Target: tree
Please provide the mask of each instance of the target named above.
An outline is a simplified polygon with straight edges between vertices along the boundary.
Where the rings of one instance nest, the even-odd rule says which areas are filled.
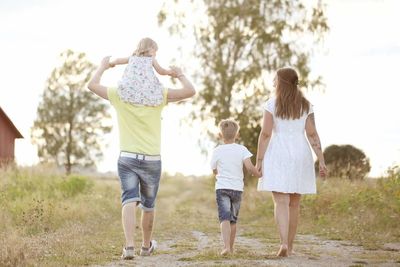
[[[186,1],[175,1],[166,1],[158,16],[160,24],[168,28],[172,36],[185,36],[184,31],[192,31],[195,38],[193,52],[194,58],[198,60],[197,75],[202,88],[195,102],[197,108],[192,114],[192,119],[215,125],[221,120],[230,117],[236,119],[240,124],[241,142],[254,153],[256,152],[262,114],[261,106],[268,96],[270,86],[265,84],[264,79],[274,73],[278,68],[289,65],[297,69],[302,80],[301,84],[306,87],[313,87],[323,84],[320,76],[313,79],[310,74],[310,56],[313,50],[311,43],[317,44],[321,42],[324,34],[328,29],[327,20],[320,2],[314,7],[307,7],[298,0],[204,0],[200,6],[194,6],[200,2],[191,0],[191,4],[198,12],[189,10],[187,6],[179,11],[179,5],[187,5]],[[213,131],[206,130],[213,141],[217,139]],[[203,12],[203,16],[198,20],[194,19],[199,12]]]
[[[327,167],[329,171],[329,176],[334,177],[353,180],[360,179],[364,179],[370,170],[370,164],[368,159],[363,151],[351,145],[333,145],[326,147],[323,153]],[[318,160],[315,164],[316,171],[318,170],[319,162],[318,164]]]
[[[54,69],[48,79],[40,102],[37,111],[37,117],[32,128],[31,133],[33,142],[38,146],[38,155],[41,162],[48,162],[57,164],[57,166],[65,166],[66,173],[70,174],[72,166],[78,165],[83,166],[89,166],[94,164],[95,160],[101,158],[101,140],[105,134],[111,132],[111,123],[110,116],[107,112],[107,105],[90,91],[86,89],[86,85],[92,75],[95,68],[93,64],[88,61],[84,53],[79,53],[68,50],[61,54],[62,64]]]

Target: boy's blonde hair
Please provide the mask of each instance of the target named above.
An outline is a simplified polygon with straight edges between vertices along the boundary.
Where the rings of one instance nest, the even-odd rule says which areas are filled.
[[[240,127],[239,127],[238,123],[231,119],[224,119],[226,120],[222,120],[219,124],[219,128],[223,138],[226,140],[233,140],[236,136],[238,132]]]
[[[146,38],[141,39],[138,45],[136,50],[134,51],[133,55],[138,56],[148,56],[151,49],[157,50],[158,48],[157,43],[153,40],[150,38],[146,37]]]

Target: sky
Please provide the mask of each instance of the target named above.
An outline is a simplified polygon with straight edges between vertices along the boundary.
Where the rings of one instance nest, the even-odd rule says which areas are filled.
[[[162,6],[162,0],[146,1],[97,1],[93,0],[77,1],[23,0],[19,1],[1,0],[0,5],[0,105],[25,138],[16,140],[16,162],[21,165],[31,165],[38,162],[37,151],[30,141],[30,130],[36,117],[36,112],[45,83],[53,68],[60,64],[58,56],[63,50],[70,49],[86,53],[89,60],[97,64],[105,55],[118,56],[129,56],[140,39],[149,35],[159,43],[158,57],[160,64],[167,66],[174,61],[190,74],[200,66],[194,66],[179,55],[178,46],[185,45],[185,40],[171,39],[165,29],[158,27],[156,14]],[[381,176],[387,168],[400,161],[400,90],[398,61],[400,62],[400,20],[400,1],[390,0],[327,0],[327,16],[330,29],[321,47],[314,54],[310,62],[313,74],[322,76],[326,85],[324,91],[305,92],[314,106],[317,125],[323,147],[333,144],[351,144],[363,150],[370,159],[372,167],[371,176]],[[171,104],[164,109],[162,124],[162,148],[163,168],[165,172],[201,175],[210,173],[207,155],[202,154],[197,142],[201,126],[186,127],[181,123],[188,115],[191,107]],[[118,130],[116,124],[115,112],[110,108],[115,126],[111,134],[106,136],[107,145],[103,160],[97,164],[100,171],[115,171],[118,154]],[[103,81],[105,85],[115,86],[123,71],[123,66],[106,72]],[[169,79],[160,76],[161,83],[170,85]]]

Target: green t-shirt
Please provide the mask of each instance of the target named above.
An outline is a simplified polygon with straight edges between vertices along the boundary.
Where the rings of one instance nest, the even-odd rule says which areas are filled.
[[[161,133],[161,113],[163,108],[167,103],[167,95],[168,91],[166,88],[163,93],[164,97],[163,103],[160,105],[155,107],[134,105],[124,102],[120,99],[117,93],[117,89],[112,87],[107,90],[108,97],[110,102],[116,110],[119,129],[120,150],[123,151],[151,155],[160,155]]]

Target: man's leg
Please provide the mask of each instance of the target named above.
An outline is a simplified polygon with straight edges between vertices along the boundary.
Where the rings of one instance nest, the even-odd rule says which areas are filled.
[[[146,248],[149,248],[152,235],[153,225],[155,215],[154,211],[148,211],[142,210],[142,222],[141,220],[142,226],[142,234],[143,242],[142,246]]]
[[[125,157],[120,157],[118,161],[118,174],[120,179],[122,192],[121,196],[122,204],[122,210],[121,214],[122,220],[122,224],[125,237],[125,248],[130,247],[133,249],[134,243],[134,236],[136,220],[136,204],[140,201],[139,192],[139,178],[133,169],[136,167],[136,163],[133,159]]]
[[[134,245],[134,236],[135,224],[135,220],[136,214],[135,216],[136,208],[136,202],[130,202],[122,206],[122,221],[125,238],[126,242],[125,243],[125,247],[133,247]]]
[[[140,175],[140,182],[141,202],[140,206],[142,210],[142,216],[141,220],[142,226],[142,247],[140,255],[145,256],[151,255],[156,247],[156,242],[151,240],[155,216],[155,203],[158,191],[161,173],[161,161],[143,161],[141,166]]]

